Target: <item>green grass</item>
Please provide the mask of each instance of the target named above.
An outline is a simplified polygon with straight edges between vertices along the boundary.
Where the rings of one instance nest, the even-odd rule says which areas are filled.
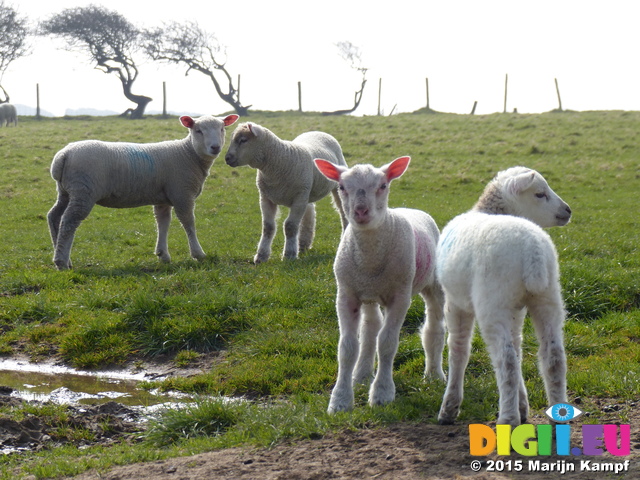
[[[53,355],[76,367],[97,368],[140,357],[176,355],[176,363],[185,363],[208,351],[225,350],[224,357],[211,371],[191,378],[175,378],[153,386],[211,395],[241,396],[257,400],[264,406],[229,404],[215,406],[207,415],[230,416],[217,435],[183,424],[183,437],[156,430],[155,443],[172,445],[160,448],[146,442],[134,448],[91,449],[89,454],[68,448],[21,458],[23,472],[41,477],[77,473],[97,463],[122,463],[245,443],[269,445],[289,436],[321,435],[329,431],[404,420],[434,422],[444,386],[422,382],[423,354],[416,332],[423,315],[422,302],[416,299],[409,313],[396,362],[397,401],[391,406],[373,409],[366,407],[366,391],[360,391],[355,412],[331,417],[324,413],[337,371],[336,352],[338,337],[332,262],[340,237],[340,221],[327,198],[318,203],[318,227],[314,248],[296,262],[281,262],[282,230],[277,233],[272,261],[258,266],[251,264],[260,233],[260,213],[253,169],[230,169],[218,158],[196,207],[199,238],[209,257],[199,264],[189,258],[185,234],[175,219],[169,237],[173,264],[159,264],[154,256],[155,228],[151,207],[120,210],[96,208],[78,230],[72,254],[75,270],[61,273],[54,269],[46,215],[55,200],[55,186],[47,171],[53,155],[68,142],[89,138],[143,142],[179,138],[187,134],[176,119],[151,118],[136,122],[115,118],[50,119],[39,121],[25,117],[18,128],[0,128],[0,159],[4,170],[0,186],[0,355],[23,353],[38,359]],[[341,142],[348,164],[371,163],[379,166],[405,154],[413,157],[408,173],[392,185],[390,204],[427,210],[440,226],[472,205],[496,171],[519,164],[539,170],[575,213],[569,226],[549,230],[558,250],[568,318],[565,330],[570,395],[591,398],[637,399],[640,392],[640,269],[638,205],[640,170],[640,112],[588,112],[533,115],[400,115],[392,117],[325,117],[313,115],[255,113],[251,118],[286,139],[313,128],[329,132]],[[495,420],[497,393],[489,360],[480,337],[476,337],[467,375],[461,422]],[[541,411],[547,406],[537,369],[535,337],[527,321],[523,368],[533,409]],[[8,471],[16,460],[0,459]],[[192,411],[185,418],[198,419]]]

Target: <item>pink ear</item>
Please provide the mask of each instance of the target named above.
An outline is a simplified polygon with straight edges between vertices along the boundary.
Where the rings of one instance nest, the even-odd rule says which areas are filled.
[[[341,173],[342,173],[337,166],[330,162],[322,159],[315,159],[314,161],[317,167],[324,176],[330,179],[335,181],[339,181]]]
[[[190,116],[182,116],[181,118],[180,116],[180,121],[184,127],[188,128],[192,128],[194,126],[195,122]]]
[[[386,174],[388,181],[390,181],[401,176],[406,170],[410,162],[411,158],[407,156],[405,157],[400,157],[395,160],[386,166]]]
[[[239,116],[235,114],[232,114],[225,117],[223,121],[225,126],[228,126],[233,124],[238,120]]]

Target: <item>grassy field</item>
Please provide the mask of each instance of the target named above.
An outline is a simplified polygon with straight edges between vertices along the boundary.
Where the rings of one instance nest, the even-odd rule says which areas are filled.
[[[69,142],[89,138],[143,142],[180,138],[187,133],[176,119],[151,118],[134,122],[118,118],[22,119],[18,128],[0,128],[0,332],[0,355],[26,354],[37,360],[54,356],[75,367],[98,368],[132,359],[167,354],[184,364],[204,352],[221,351],[220,360],[208,374],[164,382],[160,387],[210,395],[242,396],[266,402],[270,408],[205,401],[186,416],[165,419],[164,425],[203,425],[198,416],[221,419],[215,434],[186,426],[167,428],[158,423],[141,445],[83,452],[73,448],[21,458],[22,471],[41,477],[73,474],[100,463],[135,461],[244,443],[268,445],[290,436],[306,437],[337,429],[404,421],[434,422],[445,385],[422,382],[423,354],[417,332],[423,318],[423,304],[416,298],[407,317],[396,365],[397,402],[374,410],[366,406],[366,391],[359,391],[355,412],[330,417],[324,413],[337,370],[336,353],[338,334],[334,305],[335,285],[331,267],[340,236],[340,221],[328,198],[318,203],[318,227],[314,248],[295,263],[279,260],[284,237],[279,229],[271,262],[257,266],[251,263],[261,230],[254,170],[230,168],[219,158],[196,205],[198,235],[208,258],[200,264],[189,258],[186,236],[175,218],[169,238],[173,264],[160,265],[154,256],[155,226],[151,207],[115,211],[97,206],[78,230],[72,254],[74,271],[55,271],[46,215],[56,198],[55,185],[47,172],[54,153]],[[640,112],[568,112],[536,115],[500,114],[485,116],[403,114],[391,117],[325,117],[312,115],[256,113],[250,118],[286,140],[314,128],[331,133],[341,142],[348,164],[369,163],[379,166],[405,154],[413,158],[408,172],[391,186],[390,205],[423,209],[431,214],[441,228],[454,216],[470,208],[495,172],[519,164],[539,170],[574,212],[569,226],[549,230],[558,250],[568,318],[565,330],[570,398],[581,397],[588,411],[590,399],[637,400],[640,394],[640,251],[639,204],[640,178]],[[497,393],[490,363],[478,336],[467,373],[461,422],[495,421]],[[540,412],[547,407],[535,360],[536,342],[527,322],[523,368],[533,409]],[[0,457],[0,467],[9,469],[16,460]],[[187,439],[174,436],[175,431],[191,432]]]

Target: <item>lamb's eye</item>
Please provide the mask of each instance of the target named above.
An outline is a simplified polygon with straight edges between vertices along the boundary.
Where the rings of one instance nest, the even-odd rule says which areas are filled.
[[[239,137],[238,142],[240,144],[246,143],[247,139],[247,137]]]
[[[202,130],[198,129],[197,129],[194,131],[198,134],[202,134]]]
[[[379,190],[385,190],[387,188],[387,184],[386,183],[382,183],[384,184],[381,184],[379,188],[381,189]]]
[[[536,197],[541,199],[543,198],[547,198],[547,197],[546,193],[542,192],[543,193],[536,193],[535,195]]]

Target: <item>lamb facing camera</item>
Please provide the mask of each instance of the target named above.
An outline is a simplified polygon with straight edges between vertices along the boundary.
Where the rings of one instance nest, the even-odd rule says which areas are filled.
[[[318,168],[326,177],[339,183],[340,198],[349,224],[343,235],[335,258],[334,269],[338,289],[336,303],[340,332],[338,351],[339,368],[337,382],[332,392],[328,410],[331,413],[353,409],[354,400],[353,383],[368,383],[373,379],[369,392],[369,404],[380,405],[394,401],[393,361],[398,348],[400,331],[413,296],[420,293],[426,304],[426,320],[421,332],[425,353],[425,375],[443,380],[442,357],[444,342],[443,294],[435,276],[435,253],[439,232],[434,220],[424,211],[404,208],[388,208],[389,183],[404,173],[410,162],[410,157],[401,157],[378,169],[370,165],[357,165],[350,169],[319,159],[315,161]],[[378,359],[378,370],[373,378],[376,347]],[[384,307],[384,317],[380,308]]]

